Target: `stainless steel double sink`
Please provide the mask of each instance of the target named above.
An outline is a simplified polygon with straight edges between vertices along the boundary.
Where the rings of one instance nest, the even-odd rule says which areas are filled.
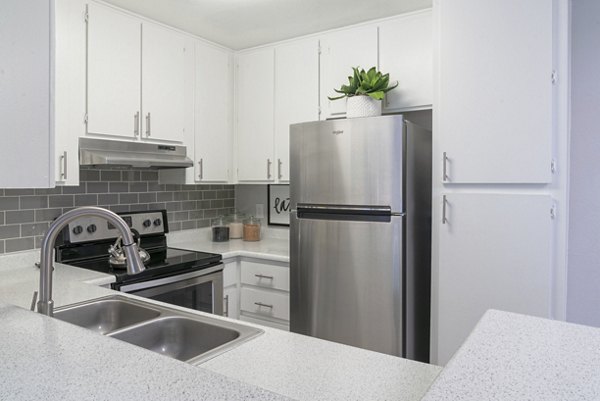
[[[229,350],[239,344],[263,333],[260,329],[166,307],[122,296],[117,295],[74,304],[56,309],[53,316],[60,320],[71,323],[170,357],[193,364],[198,364]]]

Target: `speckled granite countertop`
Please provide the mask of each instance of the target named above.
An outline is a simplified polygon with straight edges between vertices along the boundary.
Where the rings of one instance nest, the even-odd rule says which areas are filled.
[[[551,401],[600,401],[600,329],[505,312],[490,310],[485,315],[439,376],[425,396],[422,401],[505,401],[528,400]]]
[[[260,326],[266,333],[198,366],[192,366],[74,326],[5,304],[29,308],[33,290],[37,288],[39,270],[32,265],[38,258],[33,252],[0,257],[0,304],[0,339],[0,399],[61,399],[183,400],[192,399],[283,399],[287,397],[299,400],[419,400],[442,368]],[[112,290],[97,286],[112,282],[110,276],[57,264],[54,283],[56,307],[116,293]],[[135,372],[128,378],[128,371]]]
[[[81,328],[16,307],[0,303],[0,361],[0,400],[44,400],[48,401],[87,400],[141,400],[145,401],[186,400],[287,400],[282,396],[169,358]]]
[[[211,229],[200,229],[176,232],[168,234],[168,244],[173,247],[197,251],[216,253],[221,254],[224,259],[240,256],[289,263],[289,238],[286,230],[264,230],[262,241],[252,242],[244,241],[240,239],[235,239],[224,242],[211,242]]]

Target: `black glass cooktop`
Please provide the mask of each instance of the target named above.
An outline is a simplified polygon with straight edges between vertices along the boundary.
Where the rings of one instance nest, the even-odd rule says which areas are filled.
[[[146,270],[140,274],[132,275],[127,274],[126,267],[113,267],[109,262],[108,256],[87,259],[83,260],[63,261],[62,263],[95,271],[115,275],[118,283],[143,281],[149,278],[158,278],[172,275],[201,270],[218,264],[221,260],[221,255],[209,253],[192,251],[166,247],[167,248],[147,249],[151,259],[145,263]]]

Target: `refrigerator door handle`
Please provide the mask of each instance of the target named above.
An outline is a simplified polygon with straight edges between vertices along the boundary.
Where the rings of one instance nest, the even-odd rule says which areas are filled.
[[[330,220],[359,221],[391,222],[391,216],[402,216],[404,213],[393,213],[390,206],[366,206],[344,205],[331,205],[309,204],[298,204],[296,210],[298,219]]]

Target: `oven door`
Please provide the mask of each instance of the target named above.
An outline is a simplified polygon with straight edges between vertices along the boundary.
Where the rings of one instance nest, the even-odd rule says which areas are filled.
[[[152,280],[121,286],[120,291],[155,300],[183,307],[200,311],[219,315],[223,315],[223,264],[219,265],[200,271],[190,273],[180,274],[175,276]]]

